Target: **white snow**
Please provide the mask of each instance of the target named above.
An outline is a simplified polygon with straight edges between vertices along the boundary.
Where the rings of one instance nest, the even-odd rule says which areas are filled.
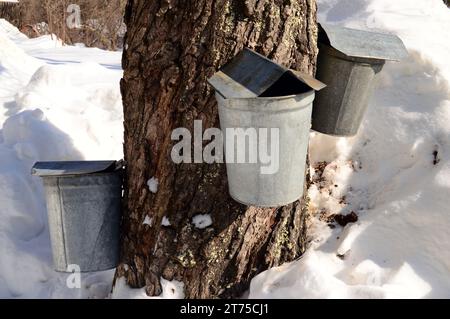
[[[359,134],[352,138],[336,138],[312,132],[310,154],[316,177],[322,176],[309,191],[312,207],[316,212],[311,228],[311,247],[300,260],[262,273],[252,281],[249,298],[411,298],[450,297],[450,144],[450,65],[448,61],[450,50],[450,10],[439,0],[319,0],[319,20],[351,27],[395,33],[403,40],[411,56],[400,63],[386,63]],[[44,195],[41,180],[30,176],[30,167],[38,160],[117,159],[122,157],[123,120],[119,83],[122,73],[120,64],[121,52],[110,52],[78,46],[64,46],[53,36],[29,39],[4,20],[0,21],[0,298],[106,298],[109,294],[114,270],[91,274],[82,274],[82,289],[69,289],[66,285],[67,275],[53,272]],[[360,218],[356,223],[330,228],[326,219],[335,214],[347,214],[354,211]],[[120,278],[112,298],[146,297],[144,289],[130,290]],[[184,296],[182,282],[161,280],[164,298]],[[209,220],[199,216],[198,225],[208,227]],[[319,162],[327,161],[323,173],[319,169]],[[148,187],[157,192],[157,180]],[[169,220],[165,217],[161,225],[170,226]]]
[[[208,214],[199,214],[201,215],[197,215],[192,218],[192,222],[196,228],[200,229],[204,229],[212,225],[212,219],[210,215]]]
[[[147,215],[146,214],[143,224],[145,225],[152,226],[153,222],[153,218],[151,218]]]
[[[161,295],[156,297],[149,297],[146,293],[144,288],[138,289],[134,289],[128,286],[126,282],[125,278],[119,278],[116,283],[113,293],[111,295],[111,299],[184,299],[185,296],[184,291],[184,283],[176,280],[169,281],[161,277],[160,280],[162,291]]]
[[[36,160],[122,159],[122,111],[119,84],[122,73],[120,65],[120,52],[108,52],[95,49],[63,47],[54,39],[47,37],[29,39],[8,23],[0,18],[0,217],[0,298],[104,298],[109,294],[114,270],[100,273],[81,274],[82,289],[70,289],[65,285],[68,275],[55,272],[52,268],[52,258],[47,223],[45,200],[42,184],[39,178],[30,177],[30,168]]]
[[[157,193],[158,189],[159,182],[157,178],[153,177],[147,182],[147,183],[149,190],[153,193]]]
[[[162,220],[161,225],[167,227],[171,226],[170,220],[165,216],[164,216]]]
[[[316,218],[311,236],[314,240],[311,248],[299,261],[265,272],[252,281],[250,298],[279,298],[283,297],[302,298],[413,298],[450,297],[450,196],[450,66],[448,59],[450,52],[450,11],[441,1],[425,0],[359,0],[353,1],[319,0],[319,20],[362,29],[374,29],[397,34],[403,40],[411,56],[403,62],[386,64],[359,134],[353,138],[333,138],[313,132],[311,143],[312,166],[323,160],[328,162],[323,174],[324,180],[310,190],[313,205],[318,212],[323,211],[329,215],[354,211],[360,216],[357,223],[332,229]],[[434,165],[433,151],[437,151],[438,164]],[[345,203],[340,202],[345,195]]]
[[[164,299],[184,299],[184,283],[176,280],[169,281],[161,277],[160,282],[162,287],[162,291],[163,291],[160,297]]]
[[[153,298],[148,296],[145,291],[145,288],[138,289],[134,289],[128,286],[126,282],[125,278],[122,277],[117,279],[114,289],[111,295],[111,299],[150,299],[157,298],[153,297]]]

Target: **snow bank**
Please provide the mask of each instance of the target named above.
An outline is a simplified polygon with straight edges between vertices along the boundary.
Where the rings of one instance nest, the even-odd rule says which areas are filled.
[[[88,159],[120,158],[122,154],[122,148],[117,146],[117,142],[122,140],[123,130],[120,92],[118,88],[120,73],[105,68],[95,63],[82,62],[76,65],[44,65],[36,71],[29,82],[15,97],[15,101],[17,109],[28,109],[36,107],[41,108],[50,122],[71,137],[74,149],[82,150],[84,157]]]
[[[312,247],[301,260],[263,273],[252,282],[250,298],[399,298],[450,297],[450,213],[450,126],[450,66],[447,61],[450,50],[450,10],[440,1],[425,0],[411,1],[365,0],[350,1],[319,0],[319,20],[362,29],[376,29],[394,33],[402,38],[410,52],[410,58],[400,63],[388,63],[382,73],[375,93],[359,134],[352,138],[335,138],[316,133],[312,133],[311,148],[312,164],[322,177],[310,191],[313,205],[317,212],[313,226]],[[335,214],[345,215],[353,211],[359,215],[359,222],[343,227],[329,228],[327,218]]]
[[[0,103],[4,104],[0,111],[0,123],[3,123],[6,118],[4,112],[13,112],[16,108],[13,97],[16,92],[18,87],[25,85],[30,79],[33,73],[42,63],[36,59],[28,55],[11,40],[6,34],[15,34],[13,33],[4,31],[2,27],[6,24],[4,20],[0,19],[0,84]]]
[[[75,47],[59,48],[50,37],[28,39],[9,23],[0,19],[0,211],[0,298],[22,297],[28,298],[104,298],[110,293],[113,271],[81,275],[82,289],[68,289],[66,283],[68,275],[53,272],[44,195],[40,179],[30,176],[31,167],[36,160],[120,159],[122,155],[122,109],[118,83],[122,73],[120,69],[120,54]],[[93,62],[83,62],[83,56],[93,57],[95,51],[97,55]],[[36,56],[30,55],[30,51],[39,52]],[[43,60],[39,55],[45,55],[49,61]]]

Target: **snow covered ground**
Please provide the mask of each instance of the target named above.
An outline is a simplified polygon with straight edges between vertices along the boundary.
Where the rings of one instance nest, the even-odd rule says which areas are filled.
[[[48,36],[30,40],[4,20],[0,21],[0,234],[0,298],[20,297],[25,298],[104,298],[110,293],[113,271],[95,274],[82,275],[82,289],[68,289],[66,285],[67,275],[53,272],[44,197],[41,182],[38,178],[30,176],[30,168],[36,160],[117,159],[122,158],[122,109],[119,84],[122,73],[120,63],[122,53],[75,47],[64,47],[57,41]]]
[[[400,35],[411,55],[406,61],[386,64],[359,134],[353,138],[334,138],[312,132],[311,147],[312,165],[315,169],[315,186],[309,191],[313,207],[317,210],[311,226],[311,248],[300,260],[263,273],[253,280],[249,298],[325,298],[450,297],[450,77],[450,33],[450,10],[439,0],[319,0],[319,20],[362,29],[376,29]],[[30,168],[36,160],[117,159],[122,158],[122,109],[119,88],[121,53],[64,45],[48,36],[30,40],[5,21],[0,20],[0,298],[105,298],[109,295],[113,271],[82,275],[82,289],[69,289],[66,285],[67,275],[53,272],[43,192],[40,180],[30,176]],[[129,290],[120,279],[113,297],[145,297],[142,290]],[[335,223],[330,227],[333,214],[345,215],[352,212],[358,214],[358,221],[342,227]],[[177,285],[177,296],[163,293],[162,297],[182,297],[181,283],[163,283],[166,287]]]
[[[362,29],[377,29],[397,34],[405,42],[411,58],[400,63],[387,63],[381,75],[378,86],[359,134],[353,138],[333,138],[313,132],[311,143],[312,166],[321,166],[317,173],[322,177],[310,191],[312,202],[318,213],[313,226],[312,247],[299,261],[265,272],[252,281],[250,298],[421,298],[425,297],[450,298],[450,62],[450,11],[441,1],[427,0],[319,0],[319,20]],[[359,216],[358,222],[333,229],[328,226],[327,217],[334,214],[347,214],[353,211]]]

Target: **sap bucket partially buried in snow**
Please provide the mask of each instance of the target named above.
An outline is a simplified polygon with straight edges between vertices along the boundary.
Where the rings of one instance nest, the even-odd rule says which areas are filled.
[[[31,174],[42,177],[46,194],[49,227],[55,268],[57,271],[66,272],[69,265],[78,265],[82,272],[100,271],[116,267],[119,260],[119,236],[121,216],[122,178],[122,163],[114,161],[83,161],[79,162],[39,162],[35,164]]]
[[[246,48],[207,81],[216,89],[221,128],[225,138],[224,140],[230,196],[242,204],[266,207],[274,207],[289,204],[301,198],[303,194],[306,160],[311,122],[312,103],[315,96],[315,90],[321,90],[325,85],[308,75],[287,69],[248,49]]]
[[[339,136],[353,136],[357,133],[368,105],[369,100],[373,91],[376,76],[382,69],[386,60],[398,61],[407,57],[408,53],[401,40],[395,35],[356,30],[333,25],[321,24],[319,36],[319,52],[316,77],[327,84],[327,88],[317,94],[313,109],[312,129],[322,133]]]

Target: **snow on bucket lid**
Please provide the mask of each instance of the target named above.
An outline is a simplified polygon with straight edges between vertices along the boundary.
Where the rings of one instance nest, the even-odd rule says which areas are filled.
[[[288,69],[245,47],[241,52],[230,61],[218,72],[208,79],[208,83],[215,88],[216,91],[225,98],[247,98],[294,95],[304,93],[311,90],[319,90],[327,86],[310,75]]]
[[[32,169],[31,174],[37,176],[54,176],[77,175],[82,175],[98,173],[112,172],[117,170],[122,167],[122,162],[112,161],[56,161],[52,162],[36,162]]]
[[[366,31],[348,28],[336,25],[320,23],[320,30],[319,41],[324,41],[323,37],[325,36],[326,40],[333,48],[350,57],[369,58],[386,60],[399,61],[409,56],[401,39],[397,35]]]

